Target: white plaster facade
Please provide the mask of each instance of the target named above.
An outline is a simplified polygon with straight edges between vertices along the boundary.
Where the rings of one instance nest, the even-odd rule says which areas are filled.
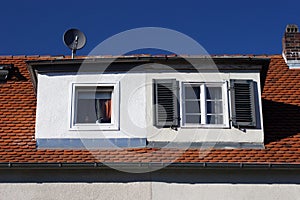
[[[90,200],[95,199],[116,200],[120,199],[125,200],[136,200],[185,199],[193,200],[199,199],[212,200],[216,199],[229,200],[241,199],[246,200],[279,200],[283,199],[290,200],[295,200],[299,199],[300,189],[299,180],[299,170],[295,170],[245,169],[201,169],[191,170],[187,169],[169,170],[162,170],[157,172],[142,174],[133,174],[123,173],[111,170],[97,170],[93,169],[85,170],[68,169],[70,170],[57,169],[53,170],[45,169],[31,169],[21,170],[7,169],[1,171],[0,195],[0,199],[12,200],[19,199],[26,199],[61,200],[66,199],[79,200],[83,199]]]
[[[197,199],[213,200],[217,199],[228,200],[240,199],[247,200],[247,199],[258,200],[262,199],[267,200],[292,200],[299,199],[300,187],[296,184],[259,184],[255,185],[251,184],[188,184],[172,183],[141,182],[137,183],[54,183],[45,183],[41,184],[33,183],[16,183],[14,184],[0,183],[0,198],[8,200],[23,199],[41,199],[48,200],[52,199],[61,200],[67,199],[78,200],[86,199],[87,200],[102,199],[111,200],[109,199],[136,200],[159,200],[163,199],[168,200],[180,199],[199,200]]]
[[[242,71],[223,73],[219,72],[207,73],[189,73],[169,71],[165,72],[162,70],[158,72],[148,71],[146,67],[143,72],[111,73],[102,74],[88,73],[79,74],[69,73],[48,73],[38,74],[36,129],[36,139],[67,138],[147,138],[148,141],[153,141],[168,142],[172,141],[185,142],[230,142],[263,143],[263,125],[261,99],[260,76],[259,71]],[[258,128],[254,129],[248,129],[244,132],[235,128],[193,128],[179,127],[177,131],[169,128],[158,128],[153,125],[153,79],[175,79],[180,82],[180,87],[183,82],[223,82],[227,83],[231,79],[249,79],[253,80],[257,83],[259,112]],[[72,85],[77,84],[108,84],[118,84],[119,94],[119,121],[119,130],[110,130],[106,131],[98,130],[80,130],[72,128]],[[228,107],[228,114],[230,114],[230,95],[224,100]],[[183,92],[179,92],[181,101]],[[182,115],[182,106],[180,106],[180,115]],[[230,120],[228,115],[226,121]]]

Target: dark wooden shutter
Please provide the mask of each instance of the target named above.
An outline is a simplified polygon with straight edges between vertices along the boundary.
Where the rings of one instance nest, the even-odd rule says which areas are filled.
[[[154,80],[154,104],[155,112],[154,110],[155,118],[155,125],[159,127],[176,127],[179,125],[178,108],[178,99],[177,101],[178,93],[178,82],[174,79],[157,79],[159,80]]]
[[[231,98],[232,118],[233,126],[236,127],[256,127],[256,116],[255,101],[255,97],[254,82],[251,80],[231,80],[230,85]]]

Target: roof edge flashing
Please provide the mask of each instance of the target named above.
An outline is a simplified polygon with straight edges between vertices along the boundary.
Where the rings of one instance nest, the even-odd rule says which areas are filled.
[[[290,69],[300,69],[300,60],[288,60],[284,52],[283,51],[282,55],[284,59],[285,62],[289,68]]]

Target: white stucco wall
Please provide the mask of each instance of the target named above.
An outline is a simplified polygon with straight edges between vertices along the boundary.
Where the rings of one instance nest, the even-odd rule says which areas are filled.
[[[255,185],[251,184],[188,184],[149,182],[137,182],[133,183],[43,183],[39,184],[35,183],[0,183],[0,199],[11,200],[21,199],[26,200],[66,200],[64,199],[81,200],[83,199],[88,200],[128,200],[162,200],[160,199],[169,200],[185,199],[194,200],[202,199],[209,200],[221,199],[224,200],[283,200],[295,200],[300,199],[300,186],[296,184],[259,184]]]
[[[219,199],[226,200],[233,200],[237,199],[242,200],[246,200],[250,199],[255,200],[275,200],[288,199],[292,200],[299,199],[300,190],[300,186],[295,184],[283,184],[285,185],[274,184],[270,185],[266,184],[259,184],[255,185],[251,184],[194,184],[196,185],[188,184],[177,184],[157,183],[153,183],[152,188],[152,199],[183,199],[196,200],[200,199],[211,200]]]
[[[260,82],[259,73],[250,72],[244,73],[189,73],[167,72],[162,71],[158,73],[149,72],[145,73],[137,73],[103,74],[99,75],[95,74],[38,74],[38,81],[37,104],[36,132],[36,138],[114,138],[147,137],[149,141],[162,141],[203,142],[238,142],[263,143],[263,128],[262,115],[260,115],[260,129],[249,129],[244,132],[235,128],[179,128],[177,131],[165,128],[161,130],[153,125],[153,92],[152,83],[153,79],[168,79],[173,78],[177,79],[180,83],[188,81],[195,82],[213,82],[228,81],[231,79],[252,79],[257,82],[258,91],[259,107],[261,114]],[[115,83],[119,82],[120,96],[120,117],[119,130],[115,131],[77,131],[70,128],[71,119],[72,95],[72,83]]]
[[[129,184],[121,183],[45,183],[41,184],[29,183],[25,183],[23,184],[0,184],[0,199],[13,200],[19,199],[28,200],[64,200],[68,199],[73,200],[102,200],[118,199],[123,200],[127,199],[130,200],[150,199],[151,195],[151,190],[150,189],[151,183],[127,183]]]
[[[109,200],[113,199],[132,200],[152,200],[169,199],[173,200],[182,199],[199,199],[246,200],[279,200],[283,199],[288,200],[295,200],[300,199],[300,174],[298,169],[276,169],[228,169],[224,168],[214,169],[196,169],[192,170],[185,168],[171,170],[165,169],[158,171],[144,174],[134,173],[130,174],[110,169],[43,169],[0,169],[0,199],[11,200],[19,199],[30,200],[48,200],[52,199],[59,200],[70,199],[75,200],[84,199],[88,200],[101,199]]]

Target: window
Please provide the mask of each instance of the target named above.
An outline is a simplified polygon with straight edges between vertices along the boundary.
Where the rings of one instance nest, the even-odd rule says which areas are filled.
[[[226,83],[183,83],[182,103],[183,119],[182,126],[196,126],[219,127],[223,127],[228,126],[227,118],[227,107],[225,103],[227,94],[226,93]]]
[[[73,84],[73,104],[72,109],[73,113],[72,123],[72,127],[75,128],[91,130],[95,129],[96,130],[105,130],[118,129],[118,122],[119,116],[118,112],[119,108],[119,102],[118,89],[117,84]]]
[[[180,89],[179,86],[179,82],[175,79],[154,79],[154,125],[158,127],[177,127],[180,125],[183,127],[224,128],[230,128],[230,120],[232,126],[238,128],[257,128],[258,124],[257,120],[259,120],[258,115],[259,111],[257,95],[258,94],[256,82],[252,80],[240,80],[234,79],[230,80],[230,88],[227,87],[227,82],[209,82],[205,83],[201,82],[182,82]],[[180,100],[178,93],[179,89],[182,91]],[[179,110],[181,111],[181,115],[179,115]],[[229,115],[229,107],[230,111],[231,115]],[[231,104],[228,103],[230,99]]]

